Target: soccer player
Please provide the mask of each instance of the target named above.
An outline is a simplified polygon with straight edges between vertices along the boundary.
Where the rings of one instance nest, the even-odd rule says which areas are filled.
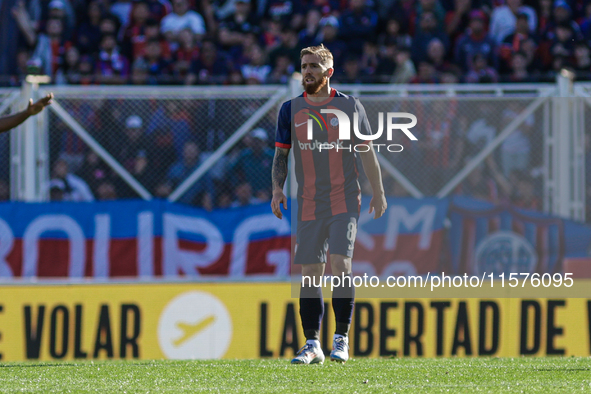
[[[52,104],[53,95],[54,94],[50,93],[33,104],[32,98],[29,102],[27,109],[13,115],[6,116],[4,117],[0,117],[0,133],[8,131],[13,128],[19,125],[25,121],[31,116],[36,115],[42,111],[46,106]]]
[[[330,250],[330,260],[332,275],[349,278],[333,290],[332,303],[336,323],[331,360],[345,363],[349,357],[348,335],[354,304],[355,290],[351,283],[353,249],[357,228],[361,199],[355,149],[350,149],[352,144],[364,144],[370,148],[359,149],[363,167],[373,190],[369,212],[374,211],[374,219],[381,218],[387,207],[379,164],[371,142],[355,137],[348,141],[339,141],[338,118],[325,115],[328,119],[325,130],[313,122],[313,141],[307,140],[307,119],[315,114],[319,116],[322,108],[338,108],[350,115],[353,111],[359,114],[359,133],[371,134],[365,111],[359,100],[330,88],[329,81],[334,72],[332,54],[324,45],[303,48],[300,53],[304,93],[297,98],[283,103],[279,113],[276,135],[276,149],[272,169],[273,193],[271,209],[278,218],[282,218],[281,204],[287,210],[287,199],[283,192],[288,169],[287,161],[290,149],[294,149],[295,173],[298,184],[298,212],[295,259],[293,264],[301,264],[303,278],[314,278],[316,284],[303,281],[300,291],[300,315],[305,336],[307,341],[292,361],[293,364],[323,363],[325,358],[319,342],[320,327],[324,311],[321,287],[317,286],[324,275],[327,251]],[[329,143],[334,144],[332,149],[320,148]],[[335,149],[338,144],[342,149]]]

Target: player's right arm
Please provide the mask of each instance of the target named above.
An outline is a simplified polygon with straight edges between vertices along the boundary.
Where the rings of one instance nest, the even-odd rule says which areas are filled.
[[[276,147],[275,154],[273,162],[272,171],[273,195],[271,204],[272,210],[276,217],[282,219],[281,205],[283,204],[283,208],[287,210],[287,199],[283,191],[284,184],[287,177],[289,148],[284,148]]]
[[[6,116],[4,117],[0,117],[0,133],[5,132],[21,124],[31,116],[35,115],[41,112],[45,106],[50,105],[54,95],[50,93],[50,94],[34,103],[30,99],[27,109],[13,115]]]
[[[275,154],[272,167],[272,183],[273,189],[271,206],[272,210],[276,217],[282,219],[281,205],[287,210],[287,198],[283,192],[283,188],[287,177],[288,169],[288,157],[291,146],[291,102],[289,101],[283,104],[279,112],[277,125],[275,146],[276,146]]]

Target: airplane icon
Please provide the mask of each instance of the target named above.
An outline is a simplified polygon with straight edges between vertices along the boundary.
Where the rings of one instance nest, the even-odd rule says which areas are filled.
[[[177,323],[177,327],[183,331],[183,335],[178,339],[174,340],[173,345],[176,347],[182,346],[181,345],[195,335],[202,331],[208,327],[213,324],[216,319],[214,315],[208,317],[195,324],[191,324],[180,322]]]

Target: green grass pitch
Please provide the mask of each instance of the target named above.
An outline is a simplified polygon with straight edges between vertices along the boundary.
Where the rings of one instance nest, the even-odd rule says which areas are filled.
[[[143,361],[55,362],[0,363],[0,392],[119,393],[194,393],[198,392],[303,393],[317,392],[342,393],[458,393],[591,393],[591,358],[484,358],[470,359],[462,358],[440,359],[353,359],[343,365],[328,361],[323,365],[290,365],[288,360]]]

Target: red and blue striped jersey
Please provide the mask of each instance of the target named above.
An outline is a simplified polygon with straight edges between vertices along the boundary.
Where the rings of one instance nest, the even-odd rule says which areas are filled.
[[[276,147],[293,149],[295,164],[295,174],[298,187],[297,195],[298,201],[298,220],[305,221],[328,217],[343,213],[359,213],[361,198],[361,193],[358,181],[357,152],[367,150],[368,141],[358,138],[353,130],[354,112],[358,113],[359,134],[372,135],[365,110],[358,99],[332,89],[330,97],[321,102],[314,102],[308,99],[306,93],[283,104],[279,113],[276,134]],[[321,113],[321,109],[338,109],[349,116],[351,126],[350,139],[340,140],[339,135],[339,120],[334,114]],[[313,139],[308,139],[308,119],[312,119]]]

